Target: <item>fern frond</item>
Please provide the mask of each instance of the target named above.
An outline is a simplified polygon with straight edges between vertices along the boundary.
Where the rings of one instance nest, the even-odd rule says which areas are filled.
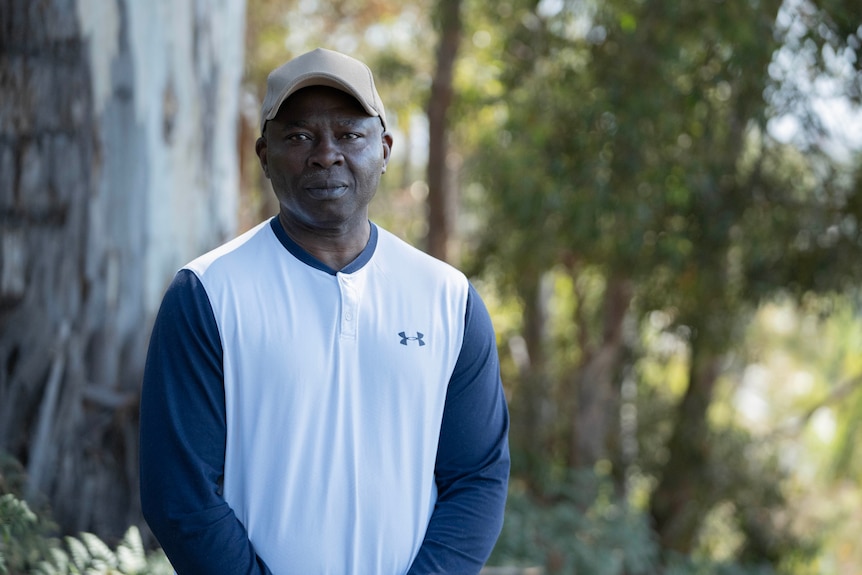
[[[39,564],[39,575],[65,575],[71,572],[70,565],[70,559],[69,554],[59,547],[52,547],[49,551],[49,556]]]
[[[90,555],[84,543],[73,537],[69,536],[65,538],[66,546],[68,548],[71,561],[70,568],[70,572],[83,573],[89,565],[90,561]]]
[[[103,542],[100,538],[91,533],[84,532],[80,534],[80,539],[85,545],[89,553],[90,559],[90,567],[101,568],[103,572],[108,569],[114,569],[117,565],[117,557],[107,544]]]
[[[127,531],[117,549],[116,554],[119,568],[122,573],[129,575],[135,575],[145,573],[147,569],[147,559],[141,536],[139,531],[136,526],[131,526]]]

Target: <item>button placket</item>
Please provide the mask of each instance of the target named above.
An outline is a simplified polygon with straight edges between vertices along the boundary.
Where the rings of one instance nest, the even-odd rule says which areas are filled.
[[[355,337],[358,315],[359,291],[357,288],[355,278],[350,275],[338,273],[338,277],[342,306],[342,312],[340,324],[341,332],[342,337]]]

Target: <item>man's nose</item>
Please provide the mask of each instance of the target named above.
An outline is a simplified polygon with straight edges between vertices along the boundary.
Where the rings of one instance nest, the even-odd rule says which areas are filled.
[[[315,166],[325,168],[343,163],[344,157],[334,137],[327,136],[319,138],[315,146],[309,159],[310,163]]]

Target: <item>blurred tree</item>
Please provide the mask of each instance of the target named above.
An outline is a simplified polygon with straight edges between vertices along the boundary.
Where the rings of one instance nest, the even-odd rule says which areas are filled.
[[[238,143],[240,178],[239,229],[244,230],[249,229],[264,219],[275,214],[278,209],[277,202],[268,181],[264,176],[255,151],[255,142],[260,136],[260,107],[265,94],[268,73],[289,58],[285,53],[285,37],[288,26],[288,16],[295,7],[295,2],[288,0],[277,2],[262,0],[247,0],[246,15],[244,71],[240,107]]]
[[[726,388],[724,401],[739,408],[719,416],[731,418],[752,430],[760,442],[776,445],[781,458],[797,469],[794,491],[795,522],[821,537],[824,560],[836,563],[835,572],[846,573],[858,571],[862,561],[862,551],[856,544],[862,512],[857,502],[862,453],[859,449],[859,413],[862,396],[862,359],[858,351],[862,345],[862,314],[858,289],[841,296],[808,294],[798,303],[784,297],[761,307],[746,336],[746,355],[751,359],[738,384]]]
[[[507,2],[510,31],[501,64],[503,119],[485,136],[475,165],[488,215],[476,264],[515,293],[523,305],[521,373],[514,388],[513,419],[526,427],[512,430],[518,469],[534,479],[547,472],[536,453],[553,454],[556,467],[583,467],[609,460],[621,480],[626,463],[621,446],[621,387],[637,347],[637,330],[627,329],[658,309],[669,317],[665,330],[684,345],[689,369],[661,451],[640,456],[659,458],[649,506],[664,549],[690,553],[706,512],[727,496],[728,476],[717,471],[733,463],[722,459],[709,418],[715,388],[741,333],[758,303],[779,293],[840,290],[859,280],[858,267],[849,264],[862,250],[857,223],[861,217],[858,180],[813,145],[804,158],[773,139],[767,130],[768,119],[789,111],[776,104],[780,78],[773,78],[774,57],[785,44],[794,6],[772,1],[733,0],[720,3],[636,2]],[[553,325],[546,310],[560,300],[560,292],[543,287],[563,277],[571,317],[563,327]],[[859,36],[844,24],[844,37],[820,26],[817,46],[835,42],[847,50],[859,49]],[[828,13],[805,12],[825,27]],[[761,550],[761,559],[772,560],[772,551]]]
[[[453,181],[447,165],[449,124],[447,115],[453,99],[453,85],[454,67],[462,37],[461,0],[437,0],[435,7],[435,26],[438,36],[436,58],[436,65],[427,106],[429,130],[429,150],[427,166],[428,182],[428,232],[426,248],[429,254],[445,261],[449,260],[450,251],[448,246],[455,216]]]

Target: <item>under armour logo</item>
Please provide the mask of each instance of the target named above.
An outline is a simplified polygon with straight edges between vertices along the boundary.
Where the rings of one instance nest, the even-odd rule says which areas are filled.
[[[408,341],[412,340],[417,341],[419,346],[423,346],[427,344],[423,341],[424,334],[417,332],[415,337],[411,337],[407,336],[405,332],[403,331],[398,334],[401,338],[400,345],[408,345]]]

